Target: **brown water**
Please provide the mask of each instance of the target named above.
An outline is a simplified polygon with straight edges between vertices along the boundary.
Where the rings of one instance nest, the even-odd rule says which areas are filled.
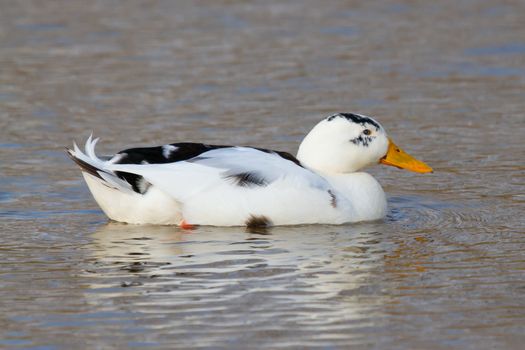
[[[100,348],[237,348],[490,349],[495,348],[522,349],[525,338],[525,167],[524,163],[525,99],[525,2],[517,1],[366,2],[362,1],[256,1],[247,3],[234,1],[35,1],[0,1],[0,347],[41,349]],[[189,233],[174,227],[135,226],[109,223],[92,199],[76,167],[65,155],[63,147],[86,138],[91,131],[102,138],[99,150],[106,154],[132,146],[184,141],[245,144],[294,152],[303,135],[323,116],[339,111],[359,112],[377,117],[400,146],[434,166],[435,174],[420,175],[378,166],[369,170],[380,180],[389,195],[389,215],[384,221],[354,225],[281,227],[264,232],[247,232],[239,228],[200,228]]]

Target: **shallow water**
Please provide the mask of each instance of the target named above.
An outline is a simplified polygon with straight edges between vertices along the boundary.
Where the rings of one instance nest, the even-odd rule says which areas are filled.
[[[156,348],[287,348],[462,349],[521,348],[525,337],[525,221],[523,217],[525,185],[524,145],[525,37],[522,1],[464,1],[439,3],[315,1],[238,3],[233,1],[157,2],[0,1],[0,282],[0,347],[46,349],[151,347]],[[251,233],[239,228],[199,228],[189,232],[173,227],[138,226],[109,223],[91,198],[75,165],[65,156],[64,147],[86,138],[91,131],[102,138],[99,151],[106,154],[132,146],[182,141],[245,144],[294,152],[303,135],[322,117],[338,111],[356,111],[377,117],[401,147],[434,166],[434,174],[420,175],[383,167],[370,168],[389,194],[389,216],[382,221],[352,225],[280,227]]]

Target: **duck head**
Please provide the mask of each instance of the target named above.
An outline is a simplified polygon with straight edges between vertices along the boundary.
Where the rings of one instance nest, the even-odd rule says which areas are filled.
[[[306,166],[320,172],[334,174],[355,172],[367,166],[379,163],[421,173],[432,172],[432,168],[411,156],[398,147],[387,135],[383,127],[375,120],[366,116],[349,113],[338,113],[326,118],[318,123],[307,135],[302,142],[298,150],[297,159]]]

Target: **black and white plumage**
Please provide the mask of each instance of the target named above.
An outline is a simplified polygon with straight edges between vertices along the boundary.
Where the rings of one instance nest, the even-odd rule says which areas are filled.
[[[389,148],[389,142],[383,129],[375,120],[364,116],[351,114],[336,114],[323,120],[309,133],[301,144],[297,158],[288,153],[249,147],[210,145],[198,143],[177,143],[154,147],[125,149],[111,157],[99,158],[95,153],[96,139],[88,138],[83,152],[75,144],[73,150],[68,150],[69,155],[81,168],[85,179],[95,199],[109,218],[127,223],[174,224],[184,223],[221,226],[253,225],[277,225],[319,223],[337,224],[382,218],[386,211],[386,200],[380,185],[368,174],[354,171],[385,158]]]

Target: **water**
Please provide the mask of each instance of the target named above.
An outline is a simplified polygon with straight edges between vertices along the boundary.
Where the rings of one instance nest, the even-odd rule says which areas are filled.
[[[99,348],[265,348],[462,349],[521,348],[525,337],[525,222],[523,218],[525,183],[523,156],[525,69],[524,2],[511,0],[498,4],[491,1],[427,2],[256,2],[208,1],[198,2],[101,2],[55,1],[0,2],[0,347],[40,349]],[[99,150],[108,154],[131,146],[190,141],[255,145],[294,153],[303,135],[323,116],[340,111],[365,113],[377,117],[401,147],[435,167],[435,174],[420,175],[380,166],[370,169],[389,194],[389,215],[384,221],[352,225],[279,227],[250,233],[241,228],[200,228],[187,232],[175,227],[135,226],[108,222],[90,196],[75,165],[66,157],[63,147],[87,137],[91,131],[102,138]]]

